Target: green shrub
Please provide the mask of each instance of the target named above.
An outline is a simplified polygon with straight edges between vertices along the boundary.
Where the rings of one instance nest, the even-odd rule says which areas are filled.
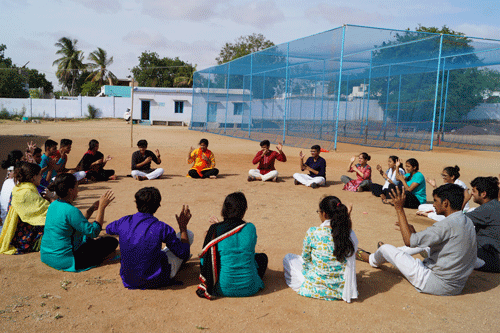
[[[87,118],[90,119],[96,119],[98,116],[100,112],[100,109],[97,108],[90,104],[88,104],[88,113]]]

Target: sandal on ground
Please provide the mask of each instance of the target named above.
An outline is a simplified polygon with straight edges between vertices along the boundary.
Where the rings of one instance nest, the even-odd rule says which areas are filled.
[[[364,260],[362,256],[362,252],[363,253],[370,255],[371,253],[359,248],[358,247],[358,251],[356,253],[356,260],[362,261],[365,262],[369,262],[365,260]]]

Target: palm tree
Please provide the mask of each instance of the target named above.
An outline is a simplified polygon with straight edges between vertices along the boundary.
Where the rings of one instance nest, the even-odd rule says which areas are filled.
[[[61,37],[55,45],[59,50],[55,53],[63,56],[53,62],[53,65],[57,65],[58,67],[56,74],[60,82],[64,85],[72,96],[75,86],[75,82],[79,75],[81,70],[83,70],[86,66],[83,62],[84,56],[82,51],[77,49],[76,45],[78,41],[75,39],[72,40],[66,37]]]
[[[102,87],[104,81],[108,81],[110,85],[117,81],[117,77],[113,73],[106,68],[113,63],[113,57],[107,58],[107,52],[101,48],[97,48],[97,50],[89,54],[88,60],[94,62],[87,65],[94,71],[86,78],[91,80],[93,82],[98,81]]]

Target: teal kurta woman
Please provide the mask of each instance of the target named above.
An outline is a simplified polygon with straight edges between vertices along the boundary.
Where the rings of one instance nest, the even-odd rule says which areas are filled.
[[[41,246],[41,261],[55,269],[74,272],[90,269],[88,268],[77,270],[75,266],[75,260],[73,252],[77,250],[82,244],[86,242],[87,237],[94,238],[98,236],[101,230],[99,223],[90,223],[84,216],[79,209],[68,203],[61,200],[56,200],[48,208],[44,235]]]
[[[243,297],[253,295],[264,287],[262,280],[258,274],[258,268],[255,259],[255,248],[257,241],[256,227],[251,223],[247,223],[241,231],[221,241],[218,246],[221,262],[219,283],[216,286],[216,295],[232,297]]]

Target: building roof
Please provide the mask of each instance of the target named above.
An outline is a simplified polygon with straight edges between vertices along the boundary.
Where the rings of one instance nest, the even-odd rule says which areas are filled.
[[[154,87],[134,87],[134,92],[155,93],[185,93],[190,94],[194,91],[193,90],[192,88],[174,88]]]

